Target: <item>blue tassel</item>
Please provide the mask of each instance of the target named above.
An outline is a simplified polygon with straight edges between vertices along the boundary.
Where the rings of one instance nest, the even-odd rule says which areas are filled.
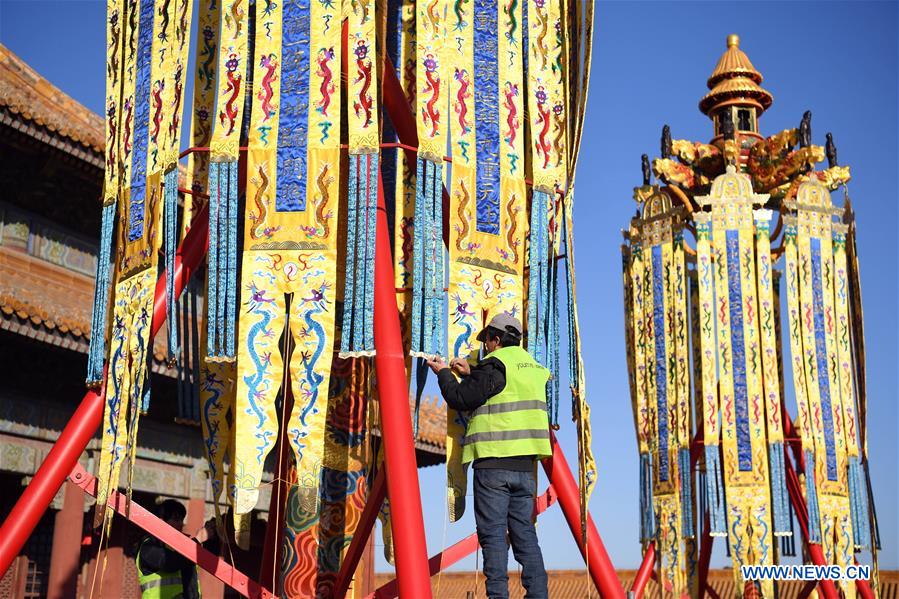
[[[100,246],[97,261],[97,266],[90,338],[86,383],[90,386],[99,385],[103,379],[103,367],[106,349],[105,336],[108,314],[109,292],[111,269],[111,253],[112,241],[116,212],[116,202],[103,205],[101,222]]]
[[[353,326],[352,333],[351,352],[357,354],[361,353],[365,343],[365,302],[367,290],[367,267],[365,263],[367,251],[368,197],[368,165],[367,155],[356,155],[357,186],[355,198],[356,212],[356,228],[353,232],[355,244],[354,263],[347,262],[347,269],[353,268],[354,272],[355,283],[352,306],[352,320]],[[364,173],[362,169],[363,160],[366,165]]]
[[[725,502],[720,461],[719,445],[706,445],[704,449],[706,464],[706,485],[707,499],[710,517],[710,534],[714,536],[726,536]]]
[[[237,264],[238,244],[237,234],[238,226],[238,164],[236,160],[229,163],[229,183],[227,225],[227,260],[225,288],[226,293],[225,332],[223,355],[226,359],[234,360],[236,352],[235,332],[237,321],[237,278],[238,268]]]
[[[369,354],[374,351],[374,338],[373,334],[374,308],[375,262],[377,216],[379,157],[378,153],[366,154],[367,160],[367,190],[365,238],[365,285],[364,289],[362,346],[361,351]]]
[[[413,226],[413,264],[412,341],[410,353],[417,356],[446,353],[446,316],[444,292],[445,278],[445,249],[442,238],[443,215],[442,208],[442,164],[419,158],[417,162],[416,199]]]
[[[651,541],[655,537],[654,524],[654,519],[652,493],[652,478],[651,455],[643,452],[640,456],[640,469],[639,474],[640,496],[639,500],[640,518],[640,540],[644,543]]]
[[[227,316],[227,284],[228,274],[227,269],[229,248],[228,227],[231,197],[232,191],[229,186],[232,161],[222,162],[219,172],[219,183],[220,203],[217,223],[218,229],[218,236],[220,245],[217,257],[218,262],[217,292],[216,347],[216,356],[219,360],[224,357],[225,341],[224,333]]]
[[[687,538],[695,536],[692,487],[692,472],[689,448],[679,448],[678,458],[679,462],[680,484],[681,488],[680,493],[682,508],[682,525],[683,535]]]
[[[416,172],[416,199],[413,218],[413,276],[410,355],[419,356],[426,354],[423,337],[424,287],[424,266],[423,253],[425,222],[424,208],[425,202],[425,177],[424,173],[426,161],[420,157],[417,161]]]
[[[820,513],[819,508],[816,487],[814,472],[814,456],[811,450],[806,450],[804,453],[806,486],[806,500],[808,508],[808,521],[809,537],[808,541],[811,543],[821,543]]]
[[[349,173],[347,211],[347,236],[345,272],[345,285],[343,309],[343,317],[340,355],[349,354],[352,347],[354,306],[356,290],[356,278],[355,274],[356,264],[355,251],[358,234],[357,211],[356,207],[359,179],[358,175],[359,161],[359,155],[351,154],[349,158]]]
[[[211,160],[209,167],[209,240],[208,263],[208,280],[206,304],[207,313],[206,317],[207,335],[207,358],[212,358],[216,356],[217,338],[216,324],[218,320],[218,302],[217,298],[218,282],[218,259],[219,241],[218,237],[219,223],[219,206],[220,202],[219,185],[219,177],[220,163]]]
[[[177,250],[178,232],[178,171],[177,167],[164,174],[164,253],[166,273],[166,306],[168,341],[168,360],[170,364],[174,364],[178,358],[179,348],[179,323],[175,313],[178,300],[175,294],[175,254]]]
[[[869,505],[866,480],[863,475],[858,456],[850,456],[849,461],[849,485],[851,513],[856,547],[866,551],[871,545],[871,535],[869,513]]]
[[[786,489],[784,459],[784,444],[779,442],[769,444],[769,459],[770,469],[769,476],[771,483],[772,502],[774,533],[775,536],[786,536],[792,534],[789,509],[789,501]]]
[[[435,241],[433,266],[435,271],[432,301],[434,305],[432,312],[434,320],[433,328],[435,329],[431,353],[443,355],[447,351],[448,343],[447,338],[448,316],[444,289],[446,284],[446,250],[443,240],[443,198],[442,193],[443,187],[442,162],[433,163],[434,172],[433,185],[431,195],[433,205],[432,216],[432,233]]]
[[[420,259],[423,272],[424,289],[422,291],[424,298],[423,306],[424,310],[422,332],[421,330],[423,351],[427,354],[435,354],[433,346],[435,306],[434,297],[434,289],[436,282],[435,264],[434,257],[436,246],[434,236],[434,210],[433,193],[435,173],[435,163],[425,164],[425,180],[424,187],[428,193],[422,200],[423,226],[420,231],[423,238],[423,254]]]
[[[548,209],[550,198],[546,192],[535,190],[533,194],[531,212],[529,258],[528,311],[528,350],[538,363],[547,367],[546,344],[546,325],[549,314],[548,295],[549,291],[548,278]]]

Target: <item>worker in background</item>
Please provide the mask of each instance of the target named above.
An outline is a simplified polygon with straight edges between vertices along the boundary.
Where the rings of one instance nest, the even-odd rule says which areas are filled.
[[[195,565],[154,537],[148,535],[141,540],[136,557],[138,579],[143,599],[196,599],[200,597],[197,573]],[[179,531],[183,531],[186,510],[183,504],[173,499],[168,499],[159,504],[156,511],[159,518]],[[210,535],[208,522],[202,531]],[[214,524],[210,534],[215,535]]]
[[[427,362],[437,376],[441,392],[450,408],[470,413],[463,444],[463,463],[472,463],[474,474],[474,504],[477,533],[483,556],[488,599],[508,599],[508,535],[516,561],[521,565],[521,582],[529,599],[546,599],[548,595],[548,580],[533,521],[536,489],[536,461],[551,455],[549,424],[546,406],[546,386],[550,372],[539,364],[521,347],[522,327],[518,319],[508,314],[497,314],[477,336],[488,354],[473,367],[463,358],[454,358],[449,366],[437,355]]]

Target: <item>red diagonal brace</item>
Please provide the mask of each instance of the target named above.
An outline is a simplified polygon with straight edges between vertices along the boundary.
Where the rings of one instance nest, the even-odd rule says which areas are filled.
[[[99,391],[88,391],[29,484],[6,518],[0,531],[0,578],[4,575],[14,559],[19,553],[67,476],[72,470],[102,421],[105,384],[105,379]],[[208,210],[205,206],[198,213],[176,256],[175,267],[175,290],[180,294],[193,271],[199,266],[208,246]],[[162,274],[156,286],[151,338],[162,328],[166,316],[165,285],[166,272]]]
[[[558,496],[560,504],[572,534],[587,564],[590,575],[601,596],[606,599],[625,599],[625,592],[594,524],[592,517],[588,514],[586,545],[581,537],[580,506],[580,493],[572,473],[554,433],[551,430],[552,457],[544,459],[542,464],[548,478]]]
[[[116,490],[111,490],[107,503],[119,514],[163,542],[175,551],[239,592],[243,596],[252,599],[275,599],[274,595],[231,565],[202,547],[195,541],[157,517],[134,501],[129,502],[123,494]],[[96,497],[97,487],[97,479],[84,470],[77,461],[69,476],[70,480],[90,496]]]

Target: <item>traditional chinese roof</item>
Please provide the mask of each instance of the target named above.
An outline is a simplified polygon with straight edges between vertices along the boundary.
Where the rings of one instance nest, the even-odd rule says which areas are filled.
[[[763,78],[760,72],[756,70],[747,56],[739,47],[739,37],[733,33],[727,37],[727,49],[719,60],[717,65],[708,80],[707,85],[711,91],[702,98],[699,105],[701,111],[706,115],[715,108],[724,104],[747,103],[755,106],[763,112],[772,104],[773,98],[772,94],[760,86]]]
[[[92,277],[22,252],[0,246],[0,328],[43,342],[84,353],[88,352],[90,337],[90,327],[94,282]],[[153,371],[173,376],[175,371],[166,366],[165,333],[161,332],[155,339]]]
[[[99,160],[98,166],[102,167],[102,156],[104,145],[104,122],[101,116],[91,111],[53,85],[2,44],[0,44],[0,111],[6,124],[12,125],[14,121],[29,123],[37,126],[35,130],[28,132],[35,136],[49,133],[76,144],[71,150],[84,152],[84,156]]]

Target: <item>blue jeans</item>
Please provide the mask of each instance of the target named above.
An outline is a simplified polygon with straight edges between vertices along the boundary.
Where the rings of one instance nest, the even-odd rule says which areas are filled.
[[[482,549],[487,594],[489,599],[508,599],[508,552],[507,529],[515,559],[521,566],[521,582],[526,591],[525,597],[529,599],[548,599],[548,580],[533,521],[535,501],[536,481],[533,473],[498,469],[474,469],[474,505],[478,539]]]

